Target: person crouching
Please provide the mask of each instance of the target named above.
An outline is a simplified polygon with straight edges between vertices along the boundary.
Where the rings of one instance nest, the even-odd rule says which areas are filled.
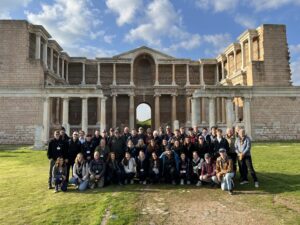
[[[220,148],[219,151],[220,156],[217,158],[216,165],[216,171],[217,183],[221,183],[221,189],[225,191],[228,191],[232,196],[233,192],[233,188],[234,184],[233,181],[234,174],[233,169],[233,164],[232,159],[231,159],[227,156],[226,149],[224,148]]]
[[[70,183],[75,184],[79,191],[83,191],[87,189],[89,182],[89,170],[88,163],[85,161],[82,153],[78,153],[76,157],[75,162],[73,166],[73,176],[70,181]]]
[[[63,192],[67,191],[67,178],[66,180],[67,172],[67,168],[62,157],[58,157],[56,160],[55,164],[52,171],[53,182],[55,185],[55,191],[53,192],[57,193],[59,190],[60,188]]]
[[[90,180],[89,185],[91,189],[94,189],[95,187],[102,188],[104,185],[104,178],[106,165],[103,159],[104,158],[100,158],[100,153],[97,151],[95,151],[94,155],[94,159],[91,161],[89,170],[90,176]]]
[[[134,180],[133,179],[136,173],[136,164],[135,160],[131,155],[129,152],[126,152],[124,157],[121,163],[123,167],[124,171],[124,180],[125,184],[131,183],[129,184],[134,184]]]
[[[217,183],[216,173],[215,168],[216,170],[216,166],[211,157],[209,153],[206,153],[204,156],[205,161],[202,165],[200,179],[201,182],[205,184],[206,183],[210,183],[212,187],[215,183]]]

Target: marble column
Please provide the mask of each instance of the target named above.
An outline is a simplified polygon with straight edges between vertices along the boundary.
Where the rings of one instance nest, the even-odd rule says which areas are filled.
[[[134,66],[133,61],[130,65],[130,85],[134,85]]]
[[[43,140],[44,144],[48,144],[47,143],[49,139],[50,122],[50,99],[49,97],[45,97],[44,99],[43,108]]]
[[[202,124],[206,123],[206,109],[205,104],[206,98],[202,97],[201,100],[201,117],[202,121],[201,122]]]
[[[176,85],[176,76],[175,65],[173,62],[172,67],[172,85]]]
[[[222,120],[221,118],[222,123],[225,123],[226,121],[226,111],[225,100],[223,96],[221,99],[221,104],[222,118],[221,116]]]
[[[241,47],[241,68],[243,71],[244,67],[244,63],[245,65],[244,60],[244,42],[242,42],[240,43]]]
[[[219,68],[218,63],[217,61],[216,68],[216,75],[215,73],[216,77],[215,80],[215,84],[218,84],[219,82]]]
[[[81,85],[85,85],[86,84],[86,80],[85,77],[86,79],[85,68],[85,62],[82,62],[82,80]]]
[[[237,70],[237,63],[236,50],[234,50],[234,72],[238,71]]]
[[[40,34],[36,34],[36,44],[35,59],[40,59],[41,55],[41,36]]]
[[[186,86],[189,86],[190,84],[190,79],[189,68],[189,64],[186,64]]]
[[[100,122],[101,120],[100,125],[101,131],[105,129],[106,129],[106,103],[107,97],[103,97],[102,99],[101,97],[101,117]]]
[[[216,108],[217,114],[216,112],[217,116],[217,122],[218,124],[221,123],[222,119],[221,117],[222,117],[221,102],[221,101],[220,97],[217,97],[216,100]]]
[[[112,127],[114,128],[118,125],[116,124],[117,122],[117,105],[116,100],[117,94],[112,94]]]
[[[56,124],[59,124],[60,122],[60,115],[59,117],[60,113],[60,98],[56,98]]]
[[[97,125],[101,126],[100,125],[101,123],[101,99],[99,96],[97,99]]]
[[[61,68],[62,72],[61,70],[62,79],[66,79],[65,78],[64,70],[65,72],[64,63],[65,65],[64,61],[65,61],[62,57],[61,63],[62,61],[62,70]]]
[[[235,105],[234,103],[235,107],[235,121],[238,122],[239,122],[239,98],[235,98]]]
[[[249,64],[250,64],[253,58],[253,55],[252,46],[253,48],[252,43],[252,38],[250,35],[248,39],[248,43],[249,57]]]
[[[47,55],[48,57],[47,52],[47,43],[46,41],[43,45],[43,61],[45,69],[48,69],[48,61],[47,63],[48,60]]]
[[[100,86],[101,86],[100,76],[101,72],[101,66],[99,62],[97,64],[97,85]]]
[[[210,97],[209,100],[209,125],[210,129],[211,127],[216,125],[216,121],[215,114],[216,116],[215,107],[215,99],[214,97]]]
[[[58,52],[57,59],[57,71],[56,72],[57,76],[61,77],[60,76],[60,66],[59,61],[60,63],[60,57]]]
[[[69,83],[69,64],[67,60],[66,63],[66,82]]]
[[[252,99],[248,98],[244,98],[243,107],[243,117],[245,129],[246,134],[250,137],[252,137],[251,119],[250,102],[250,100]]]
[[[82,130],[86,133],[88,133],[88,98],[86,97],[82,97],[82,122],[81,120]]]
[[[135,119],[134,104],[134,99],[135,95],[134,94],[130,94],[129,97],[129,128],[132,129],[135,127]]]
[[[204,78],[204,65],[202,62],[200,65],[200,85],[205,85]]]
[[[176,98],[177,94],[173,94],[171,95],[172,99],[172,110],[171,117],[172,123],[170,124],[174,124],[174,121],[177,120],[177,111]]]
[[[231,98],[226,98],[226,120],[227,128],[231,128],[233,127],[234,117],[233,107],[233,103]]]
[[[50,70],[53,71],[54,71],[53,68],[53,48],[50,48]]]
[[[200,119],[200,103],[199,98],[192,98],[191,100],[192,116],[192,124],[193,128],[194,126],[198,126]]]
[[[154,95],[155,99],[155,129],[158,129],[160,126],[160,94],[156,94]]]
[[[221,63],[222,71],[222,80],[225,79],[225,71],[224,62],[222,59]]]
[[[190,124],[191,120],[191,97],[186,97],[186,122],[189,122]]]
[[[63,100],[63,109],[62,122],[62,126],[64,126],[66,131],[67,135],[70,135],[69,117],[69,99],[68,97],[64,97]]]
[[[159,85],[159,65],[157,62],[155,65],[155,85]]]
[[[113,81],[112,85],[116,85],[116,63],[113,63]]]

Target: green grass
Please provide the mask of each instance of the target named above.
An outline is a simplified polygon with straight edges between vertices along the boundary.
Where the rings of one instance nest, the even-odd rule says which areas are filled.
[[[139,127],[143,127],[144,129],[151,128],[151,119],[147,119],[149,120],[141,121],[137,121],[137,126]]]
[[[0,218],[1,224],[100,224],[107,210],[109,210],[108,224],[134,224],[137,219],[140,215],[139,203],[142,193],[139,185],[127,186],[120,187],[116,186],[110,186],[100,190],[88,190],[82,193],[75,191],[73,187],[69,188],[68,192],[54,194],[52,190],[47,190],[48,167],[48,162],[45,151],[38,151],[30,150],[30,147],[10,146],[0,146]],[[279,224],[300,224],[300,165],[299,161],[300,157],[300,143],[263,143],[254,143],[252,151],[254,165],[260,182],[260,187],[257,191],[252,184],[244,186],[237,185],[236,191],[238,200],[256,209],[259,209],[277,220]],[[164,193],[169,188],[165,184],[159,187]],[[225,194],[227,193],[216,191],[216,193]],[[173,186],[170,191],[175,190]]]

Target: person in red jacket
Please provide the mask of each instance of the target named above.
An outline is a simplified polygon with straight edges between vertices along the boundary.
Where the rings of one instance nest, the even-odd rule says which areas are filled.
[[[204,155],[205,161],[202,165],[201,173],[200,177],[200,181],[203,183],[210,183],[212,187],[213,186],[214,186],[216,179],[216,166],[211,157],[209,153],[207,153]]]

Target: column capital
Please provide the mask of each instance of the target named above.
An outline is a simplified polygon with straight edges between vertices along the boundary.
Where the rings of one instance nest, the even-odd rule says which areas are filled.
[[[128,96],[131,97],[135,97],[135,93],[129,93]]]
[[[161,97],[161,94],[160,93],[156,93],[155,92],[154,97]]]
[[[119,95],[117,93],[113,92],[112,94],[111,92],[111,97],[117,97]]]
[[[90,97],[86,96],[82,96],[81,99],[83,100],[87,99],[86,100]]]
[[[178,94],[176,93],[172,93],[171,96],[174,97],[178,96]]]
[[[101,97],[101,101],[106,101],[107,99],[107,97],[105,96],[103,97]]]

